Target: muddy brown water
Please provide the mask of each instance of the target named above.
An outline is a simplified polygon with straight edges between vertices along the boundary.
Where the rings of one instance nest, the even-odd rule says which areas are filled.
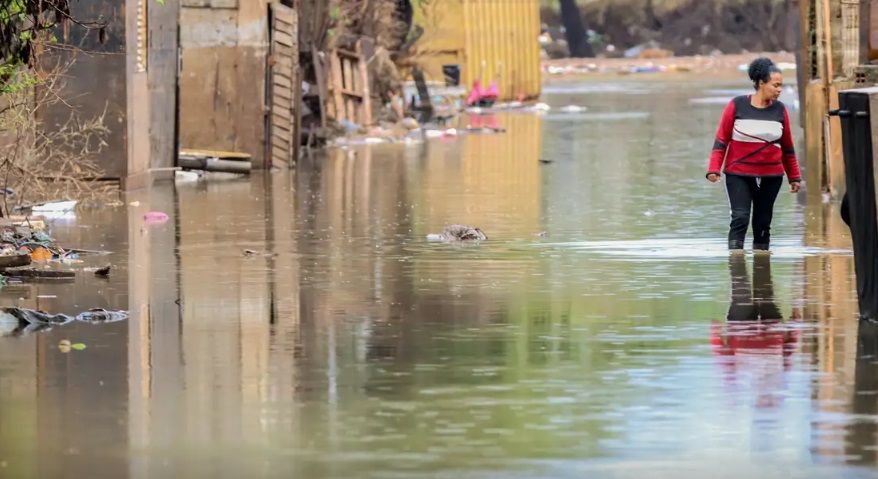
[[[74,284],[2,288],[2,303],[71,314],[93,307],[130,309],[130,321],[102,325],[72,324],[28,336],[0,338],[0,478],[156,478],[213,477],[392,478],[875,477],[878,460],[878,367],[871,357],[878,349],[878,332],[858,328],[849,235],[834,207],[821,205],[818,191],[778,199],[772,256],[730,258],[724,248],[728,209],[723,189],[707,184],[702,175],[722,104],[712,99],[733,95],[740,85],[638,83],[629,87],[618,84],[552,84],[544,99],[553,106],[587,105],[583,113],[511,114],[495,118],[509,133],[432,141],[427,145],[338,150],[289,174],[183,184],[129,196],[127,207],[82,210],[75,221],[57,222],[52,233],[66,244],[114,251],[108,259],[117,266],[107,281],[85,274]],[[459,247],[425,241],[448,222],[479,226],[491,239],[479,246]],[[165,211],[172,219],[163,225],[144,226],[143,213]],[[761,313],[763,324],[726,324],[727,315],[744,319]],[[64,354],[57,346],[64,339],[87,346]]]

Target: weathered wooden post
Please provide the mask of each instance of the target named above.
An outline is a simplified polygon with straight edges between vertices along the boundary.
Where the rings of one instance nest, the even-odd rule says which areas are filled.
[[[876,208],[876,182],[874,163],[874,153],[878,151],[878,122],[871,122],[872,112],[878,112],[878,88],[843,90],[838,94],[839,102],[839,109],[830,111],[829,115],[840,117],[841,126],[846,188],[846,202],[849,209],[849,222],[854,249],[858,299],[861,319],[878,319],[878,208]]]
[[[156,0],[126,0],[125,8],[126,28],[127,114],[127,145],[128,157],[127,174],[123,184],[126,191],[151,186],[156,180],[173,178],[173,168],[176,162],[177,113],[177,91],[179,56],[179,0],[165,0],[163,4]]]

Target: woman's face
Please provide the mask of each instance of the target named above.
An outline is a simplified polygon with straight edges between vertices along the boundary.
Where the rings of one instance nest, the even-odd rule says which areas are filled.
[[[763,82],[760,87],[764,98],[772,100],[777,100],[782,92],[783,86],[783,77],[781,73],[776,72],[771,74],[769,81],[767,83]]]

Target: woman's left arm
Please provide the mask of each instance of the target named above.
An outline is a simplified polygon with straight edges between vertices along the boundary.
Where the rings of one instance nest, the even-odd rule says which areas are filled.
[[[801,173],[795,151],[795,148],[792,136],[789,114],[784,106],[784,119],[783,130],[781,139],[782,157],[783,166],[790,183],[797,183],[801,182]]]

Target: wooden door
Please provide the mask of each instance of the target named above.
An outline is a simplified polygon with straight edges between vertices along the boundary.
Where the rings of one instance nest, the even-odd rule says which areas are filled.
[[[298,120],[299,115],[298,100],[301,96],[301,82],[299,78],[298,22],[296,9],[273,1],[270,5],[271,13],[270,46],[267,92],[269,119],[266,134],[266,167],[286,168],[295,163],[299,143]]]

